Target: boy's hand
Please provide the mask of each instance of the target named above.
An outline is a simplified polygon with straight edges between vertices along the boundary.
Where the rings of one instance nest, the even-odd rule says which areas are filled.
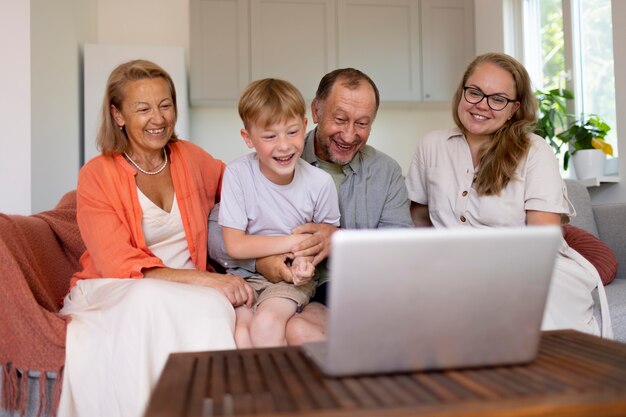
[[[315,273],[315,267],[311,261],[313,257],[295,257],[292,264],[293,281],[294,285],[303,285],[309,282],[313,277]]]

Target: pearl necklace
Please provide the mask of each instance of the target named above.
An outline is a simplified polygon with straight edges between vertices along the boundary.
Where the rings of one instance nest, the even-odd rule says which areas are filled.
[[[124,154],[128,161],[136,168],[141,172],[147,175],[156,175],[163,171],[167,165],[168,161],[167,153],[166,152],[165,148],[163,148],[163,152],[164,160],[163,164],[158,168],[156,170],[150,171],[145,170],[138,165],[125,151]]]

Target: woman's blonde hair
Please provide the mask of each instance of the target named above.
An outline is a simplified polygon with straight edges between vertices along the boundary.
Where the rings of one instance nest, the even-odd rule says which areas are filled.
[[[105,155],[125,152],[128,145],[128,140],[123,129],[119,128],[111,113],[111,106],[114,106],[121,111],[125,97],[124,96],[125,88],[127,84],[132,82],[146,79],[163,78],[168,84],[173,103],[175,115],[174,124],[178,113],[177,111],[176,94],[175,87],[172,79],[168,73],[155,63],[145,60],[134,60],[121,64],[113,70],[108,79],[101,110],[101,118],[96,141],[97,146],[101,153]],[[170,141],[177,141],[177,135],[173,131]]]
[[[453,118],[456,124],[462,132],[466,133],[458,114],[458,105],[463,98],[464,88],[468,79],[479,65],[485,63],[491,63],[505,70],[511,74],[514,80],[516,89],[516,100],[520,103],[520,107],[502,127],[492,134],[492,140],[481,149],[479,155],[479,164],[474,185],[479,195],[498,195],[515,176],[515,171],[521,160],[526,154],[530,146],[528,135],[531,131],[537,117],[537,103],[533,92],[529,75],[524,66],[515,59],[505,54],[497,53],[488,53],[476,57],[467,68],[459,85],[453,97]]]
[[[262,123],[264,128],[278,122],[292,118],[299,118],[304,119],[306,111],[304,98],[298,89],[292,84],[284,80],[269,78],[254,81],[245,88],[240,97],[238,105],[238,111],[246,129],[249,129],[250,123]]]

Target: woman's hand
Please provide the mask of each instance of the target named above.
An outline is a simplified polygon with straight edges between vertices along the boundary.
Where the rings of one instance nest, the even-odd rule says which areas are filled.
[[[302,257],[313,256],[313,265],[317,265],[329,255],[330,251],[330,238],[334,232],[338,230],[338,228],[329,224],[319,223],[321,224],[308,223],[297,227],[293,230],[293,234],[310,234],[311,236],[298,244],[292,250],[295,257]]]
[[[214,273],[209,273],[210,275],[206,281],[206,286],[220,290],[228,299],[235,308],[244,304],[249,308],[251,308],[255,300],[255,296],[253,288],[241,277],[237,275],[227,274],[226,275]]]
[[[224,294],[234,307],[245,305],[251,308],[255,300],[254,290],[250,286],[242,277],[230,274],[223,274],[191,269],[178,269],[159,267],[145,269],[142,271],[145,277],[165,280],[169,281],[215,288]]]

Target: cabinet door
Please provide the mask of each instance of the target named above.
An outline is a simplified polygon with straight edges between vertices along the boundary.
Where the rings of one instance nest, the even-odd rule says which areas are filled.
[[[338,63],[340,67],[353,67],[361,70],[370,76],[378,86],[383,101],[415,101],[421,99],[420,71],[419,12],[419,0],[338,0]]]
[[[306,99],[313,99],[320,79],[336,66],[336,12],[334,0],[250,0],[251,75],[253,80],[268,77],[285,79],[293,83],[302,93]]]
[[[422,38],[422,54],[423,64],[422,68],[424,101],[450,101],[466,66],[474,58],[473,0],[421,0]]]
[[[213,104],[222,102],[229,103],[236,99],[250,79],[248,53],[249,45],[248,0],[190,0],[190,26],[191,30],[190,47],[190,98],[193,104]]]

